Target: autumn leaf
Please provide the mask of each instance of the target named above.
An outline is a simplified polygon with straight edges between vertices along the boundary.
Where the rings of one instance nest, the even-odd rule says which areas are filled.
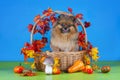
[[[40,20],[37,24],[39,26],[44,26],[46,24],[44,22]]]
[[[30,45],[31,44],[27,42],[23,45],[26,47],[29,47]]]
[[[47,18],[45,18],[43,22],[45,23],[43,24],[48,24],[50,20]]]
[[[81,19],[83,19],[83,14],[78,14],[74,17]]]
[[[52,12],[52,9],[50,8],[49,7],[47,11],[49,12]]]
[[[85,34],[83,32],[79,32],[78,39],[80,41],[86,40],[85,39]]]
[[[46,31],[43,29],[41,29],[37,31],[39,32],[39,33],[43,35],[44,35]]]
[[[84,24],[85,28],[87,28],[91,25],[90,22],[85,21]]]
[[[28,31],[31,32],[31,29],[32,31],[33,26],[34,25],[30,24],[28,26]]]
[[[41,42],[45,43],[49,42],[48,41],[46,37],[42,37],[42,38]]]
[[[32,41],[34,42],[32,43],[34,47],[34,51],[37,52],[41,52],[41,50],[40,49],[44,47],[45,47],[45,43],[44,43],[40,40],[34,40],[36,41]]]
[[[39,14],[36,16],[35,15],[34,22],[35,22],[39,19],[41,18]]]
[[[73,10],[72,9],[72,8],[69,7],[68,10],[71,14]]]
[[[48,9],[43,11],[43,14],[46,16],[50,16],[52,12],[52,10],[53,9],[49,8]]]
[[[35,34],[39,31],[37,29],[34,29],[33,34]]]
[[[92,49],[93,47],[91,43],[89,41],[88,43],[88,49]]]

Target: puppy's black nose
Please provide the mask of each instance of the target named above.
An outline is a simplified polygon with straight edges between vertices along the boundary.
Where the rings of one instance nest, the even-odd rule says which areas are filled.
[[[64,30],[67,30],[67,27],[65,27]]]

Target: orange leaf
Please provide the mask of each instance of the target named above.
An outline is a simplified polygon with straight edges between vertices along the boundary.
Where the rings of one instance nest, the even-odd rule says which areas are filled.
[[[36,24],[39,26],[44,26],[45,25],[43,21],[40,21]]]
[[[50,8],[49,7],[47,11],[49,12],[52,12],[52,9]]]
[[[36,15],[38,16],[35,16],[34,21],[35,23],[39,18],[40,20],[40,15]]]

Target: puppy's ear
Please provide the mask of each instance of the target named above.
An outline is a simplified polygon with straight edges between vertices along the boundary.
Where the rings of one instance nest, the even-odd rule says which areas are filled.
[[[75,24],[76,22],[76,18],[74,16],[70,16],[70,18]]]

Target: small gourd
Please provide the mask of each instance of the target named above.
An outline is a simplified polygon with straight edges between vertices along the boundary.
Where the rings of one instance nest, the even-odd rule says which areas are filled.
[[[111,70],[110,67],[111,66],[103,66],[101,69],[102,74],[103,73],[107,73]]]
[[[69,68],[68,67],[68,72],[71,73],[75,72],[80,71],[84,68],[84,64],[83,61],[79,60],[78,60],[76,61],[75,61],[73,65]]]

